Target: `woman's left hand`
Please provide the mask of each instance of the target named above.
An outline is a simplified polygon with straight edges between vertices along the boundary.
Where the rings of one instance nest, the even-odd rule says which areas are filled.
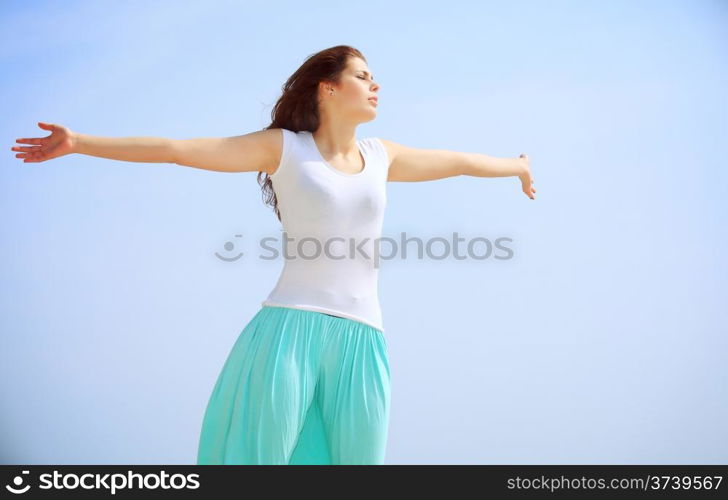
[[[519,158],[523,163],[523,172],[519,175],[519,179],[521,180],[523,192],[531,199],[535,199],[535,195],[536,191],[535,187],[533,187],[534,181],[531,174],[530,167],[530,161],[527,155],[524,153],[519,156]]]

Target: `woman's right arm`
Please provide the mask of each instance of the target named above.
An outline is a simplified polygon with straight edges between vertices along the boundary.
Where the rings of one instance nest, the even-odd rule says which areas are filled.
[[[281,157],[283,138],[281,129],[266,129],[238,136],[215,138],[199,138],[179,140],[171,140],[171,152],[172,162],[179,165],[216,171],[231,172],[261,171],[271,174],[277,169]]]
[[[43,138],[22,138],[15,141],[30,146],[12,147],[13,151],[20,151],[15,157],[23,158],[25,162],[40,162],[72,153],[76,153],[123,161],[150,163],[168,163],[208,170],[230,172],[262,171],[271,174],[277,169],[282,149],[282,131],[278,129],[266,129],[238,136],[219,138],[197,138],[180,140],[156,137],[106,137],[77,133],[64,126],[39,122],[41,128],[51,131],[51,135]]]
[[[150,163],[172,163],[173,140],[159,137],[104,137],[72,132],[72,148],[71,152],[86,155],[122,161]]]

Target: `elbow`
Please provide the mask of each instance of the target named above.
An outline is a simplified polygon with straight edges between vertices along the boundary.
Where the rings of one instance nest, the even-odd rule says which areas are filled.
[[[179,165],[184,165],[184,157],[182,147],[184,141],[173,139],[167,139],[167,154],[165,155],[167,158],[167,163]]]
[[[459,157],[456,163],[456,171],[455,175],[461,176],[459,175],[471,176],[475,175],[476,168],[475,166],[474,155],[470,153],[459,153]]]

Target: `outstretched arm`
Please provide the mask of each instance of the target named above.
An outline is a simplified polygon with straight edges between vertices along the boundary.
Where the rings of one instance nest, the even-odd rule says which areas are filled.
[[[502,177],[517,176],[521,181],[523,191],[529,198],[534,199],[536,190],[533,186],[533,181],[530,170],[530,162],[527,155],[523,154],[516,158],[499,158],[477,153],[470,153],[436,149],[422,149],[409,147],[384,139],[380,138],[389,156],[390,166],[387,181],[413,182],[433,180],[462,175],[466,175],[478,177]]]
[[[123,161],[150,163],[168,163],[208,170],[230,172],[262,171],[270,173],[276,169],[279,162],[282,149],[282,132],[278,129],[268,129],[231,137],[208,137],[178,140],[159,137],[104,137],[78,133],[62,125],[39,122],[39,127],[50,132],[50,136],[35,138],[19,138],[16,142],[27,146],[15,146],[10,149],[17,152],[16,157],[23,159],[24,163],[38,163],[69,154],[75,153]]]

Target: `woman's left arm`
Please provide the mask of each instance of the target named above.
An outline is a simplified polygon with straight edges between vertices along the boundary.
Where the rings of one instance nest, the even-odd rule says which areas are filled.
[[[386,148],[390,161],[387,181],[413,182],[433,180],[462,175],[481,177],[502,177],[517,176],[521,182],[523,191],[529,198],[534,199],[536,190],[533,186],[534,182],[530,170],[530,161],[527,155],[523,154],[516,158],[499,158],[477,153],[470,153],[436,149],[421,149],[408,147],[385,139],[380,139]]]

